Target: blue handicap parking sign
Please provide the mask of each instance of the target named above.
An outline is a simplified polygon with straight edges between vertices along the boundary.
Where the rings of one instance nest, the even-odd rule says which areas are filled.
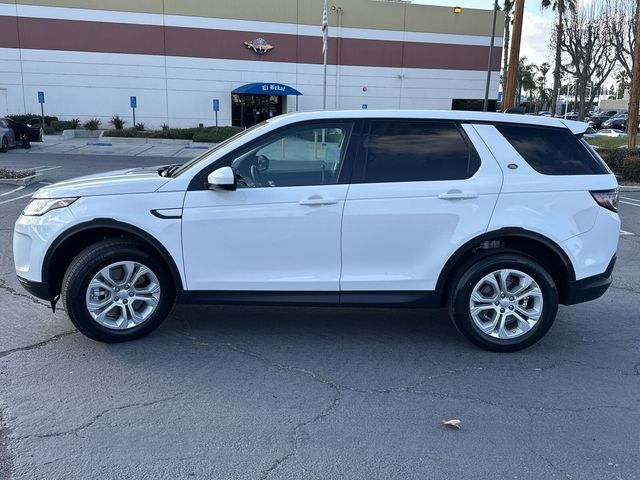
[[[42,91],[38,91],[37,93],[38,97],[38,101],[40,104],[44,104],[45,102],[44,92]]]
[[[216,112],[220,111],[219,110],[219,99],[213,99],[213,110]]]
[[[137,106],[137,100],[136,96],[131,96],[130,99],[130,104],[131,108],[136,108]]]

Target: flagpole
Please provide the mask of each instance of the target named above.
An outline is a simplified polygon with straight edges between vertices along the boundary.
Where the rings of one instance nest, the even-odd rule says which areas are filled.
[[[325,47],[323,56],[324,58],[324,63],[323,84],[323,110],[326,110],[327,98],[327,50]]]
[[[323,39],[323,110],[326,110],[327,102],[327,63],[328,41],[328,7],[327,0],[324,0],[323,13],[322,25]]]

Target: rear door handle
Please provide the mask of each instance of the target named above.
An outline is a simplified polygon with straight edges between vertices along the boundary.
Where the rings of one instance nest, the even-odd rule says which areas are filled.
[[[478,198],[477,194],[469,192],[449,192],[438,195],[438,199],[449,200],[454,200],[471,199]]]
[[[314,206],[329,205],[336,204],[340,201],[337,199],[329,198],[325,198],[319,195],[312,195],[306,199],[300,201],[299,204],[306,206]]]

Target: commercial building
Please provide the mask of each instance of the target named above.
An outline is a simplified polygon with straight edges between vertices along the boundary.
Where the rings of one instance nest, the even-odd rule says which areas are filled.
[[[190,126],[214,123],[214,99],[219,100],[218,124],[249,125],[283,112],[320,109],[323,103],[322,0],[44,0],[0,2],[0,114],[39,112],[38,92],[45,92],[45,112],[67,119],[100,118],[104,123],[117,113],[131,124],[130,96],[136,96],[136,119],[150,126]],[[389,108],[470,109],[482,104],[488,65],[492,11],[465,9],[456,15],[452,8],[370,0],[335,0],[329,3],[329,29],[327,109]],[[497,96],[503,31],[497,27],[491,66],[490,99]]]

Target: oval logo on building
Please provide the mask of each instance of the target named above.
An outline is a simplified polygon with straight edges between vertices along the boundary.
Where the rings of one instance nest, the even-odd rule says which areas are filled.
[[[268,43],[264,38],[258,38],[254,40],[249,42],[244,42],[244,45],[248,48],[254,51],[257,55],[262,55],[268,52],[274,48],[273,46]]]

